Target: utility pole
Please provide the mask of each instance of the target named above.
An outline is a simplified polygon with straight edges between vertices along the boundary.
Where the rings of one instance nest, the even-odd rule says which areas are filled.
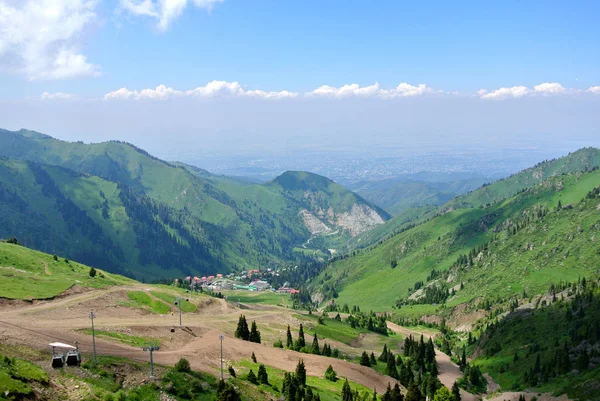
[[[223,380],[223,343],[224,335],[222,334],[219,335],[220,345],[220,378],[222,382]]]
[[[175,300],[175,304],[178,305],[179,309],[179,325],[181,328],[182,324],[182,318],[181,305],[181,301],[185,299],[181,297],[176,297]]]
[[[93,362],[95,366],[97,363],[96,349],[95,336],[95,332],[94,323],[95,313],[92,311],[91,311],[89,316],[91,319],[92,332],[93,346]]]
[[[154,351],[158,351],[160,348],[157,344],[153,343],[147,343],[143,348],[142,346],[143,351],[149,351],[150,355],[150,378],[154,378],[153,361],[153,353]]]

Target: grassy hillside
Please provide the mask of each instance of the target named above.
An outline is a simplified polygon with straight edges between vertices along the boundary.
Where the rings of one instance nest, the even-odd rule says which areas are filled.
[[[98,269],[96,277],[90,277],[90,267],[58,257],[29,249],[15,244],[0,242],[0,297],[14,299],[45,299],[54,297],[75,285],[82,287],[101,288],[117,285],[122,285],[135,282],[119,275],[114,275]]]
[[[600,183],[600,171],[554,177],[503,202],[486,207],[456,209],[437,216],[382,243],[348,257],[336,261],[326,268],[311,284],[312,293],[329,297],[339,293],[338,303],[358,304],[364,310],[389,310],[401,300],[399,314],[426,314],[434,312],[439,308],[428,304],[440,302],[408,302],[408,296],[420,286],[434,281],[451,268],[453,274],[445,273],[439,287],[448,292],[451,286],[464,286],[454,297],[443,300],[451,307],[478,297],[494,298],[526,291],[534,293],[545,290],[551,282],[589,273],[597,269],[598,259],[596,240],[598,227],[598,202],[595,198],[582,201],[586,194]],[[571,206],[557,210],[559,199],[562,204]]]
[[[600,378],[598,346],[600,342],[600,294],[595,281],[589,281],[584,286],[580,280],[564,287],[556,287],[557,296],[552,302],[552,296],[546,297],[538,307],[521,308],[511,313],[498,323],[489,325],[477,342],[468,347],[473,357],[473,363],[492,376],[504,390],[513,390],[535,389],[540,392],[551,392],[557,394],[567,393],[571,399],[585,400],[596,399]],[[544,306],[548,301],[550,305]]]
[[[0,155],[8,158],[0,161],[0,192],[7,202],[0,204],[0,236],[19,236],[24,244],[49,252],[60,250],[68,257],[116,271],[153,277],[208,273],[248,267],[270,266],[310,259],[316,254],[325,255],[331,243],[347,237],[350,231],[371,226],[367,218],[345,227],[334,218],[329,231],[340,230],[336,238],[327,238],[316,244],[318,253],[297,252],[313,236],[300,212],[305,209],[317,217],[317,225],[326,220],[311,207],[325,205],[341,215],[351,214],[358,205],[382,221],[388,216],[348,190],[322,177],[301,173],[289,173],[310,177],[316,185],[312,191],[321,203],[314,205],[274,182],[268,185],[251,185],[211,174],[203,170],[180,164],[176,165],[157,159],[132,145],[120,142],[89,144],[60,141],[39,133],[24,130],[17,132],[0,130]],[[86,233],[79,227],[85,219]],[[36,218],[27,220],[32,213]]]
[[[457,207],[476,207],[497,202],[513,196],[525,189],[529,188],[546,180],[551,177],[578,172],[587,171],[600,166],[600,149],[590,147],[581,149],[562,158],[550,160],[539,163],[533,167],[511,176],[505,179],[499,180],[492,184],[471,192],[457,197],[445,205],[445,209],[449,209]]]

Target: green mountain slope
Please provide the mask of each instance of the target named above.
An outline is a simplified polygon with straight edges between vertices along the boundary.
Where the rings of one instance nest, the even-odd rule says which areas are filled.
[[[501,201],[515,195],[521,191],[555,176],[590,170],[600,165],[600,149],[590,147],[581,149],[566,156],[561,158],[542,162],[533,167],[506,178],[497,181],[492,184],[466,194],[457,197],[445,205],[445,209],[460,207],[476,207]]]
[[[443,277],[438,286],[445,291],[447,306],[454,306],[481,297],[493,299],[527,290],[535,293],[546,289],[550,283],[595,271],[600,256],[596,253],[595,232],[598,228],[598,202],[592,199],[580,202],[590,190],[600,185],[600,171],[553,177],[534,187],[506,200],[487,207],[455,209],[439,215],[378,245],[332,263],[310,284],[314,294],[326,298],[339,294],[338,303],[358,304],[364,309],[389,310],[397,304],[402,305],[398,313],[423,315],[434,312],[439,308],[428,304],[437,303],[435,291],[422,291],[424,300],[412,302],[407,298],[419,287]],[[450,287],[460,286],[461,281],[465,286],[449,299]],[[555,210],[559,200],[563,205],[574,204],[567,209]]]
[[[315,236],[305,217],[305,213],[317,213],[312,207],[277,184],[260,185],[243,183],[182,164],[175,165],[158,159],[130,144],[118,142],[92,144],[74,143],[57,140],[42,134],[24,130],[17,132],[0,130],[0,156],[7,157],[0,179],[13,203],[0,205],[5,224],[0,227],[0,235],[19,235],[24,244],[50,252],[60,248],[69,257],[124,273],[133,272],[155,277],[184,273],[198,274],[247,267],[270,266],[312,258],[297,250]],[[387,215],[349,191],[319,176],[306,174],[316,183],[323,185],[323,191],[316,190],[321,200],[338,213],[351,215],[354,207],[371,217],[349,223],[344,220],[331,224],[327,234],[340,230],[336,235],[310,245],[324,254],[332,242],[372,227],[373,218],[383,222]],[[37,212],[39,218],[27,222],[27,214]],[[324,217],[318,215],[314,224],[326,224]],[[27,162],[16,167],[11,158]],[[15,168],[24,178],[11,177]],[[90,231],[82,232],[78,225],[83,219],[85,229]],[[73,209],[73,213],[64,213],[64,206]]]
[[[36,251],[14,244],[0,242],[0,298],[19,299],[46,299],[54,297],[75,285],[82,287],[103,288],[115,285],[124,285],[136,282],[121,276],[111,274],[104,271],[98,270],[95,277],[90,276],[90,267],[59,257],[55,258],[51,255]]]
[[[426,206],[440,206],[458,195],[474,190],[489,181],[483,178],[477,178],[444,182],[425,182],[399,178],[376,181],[370,181],[358,183],[352,186],[351,189],[371,202],[381,207],[394,216],[400,215],[410,209]]]

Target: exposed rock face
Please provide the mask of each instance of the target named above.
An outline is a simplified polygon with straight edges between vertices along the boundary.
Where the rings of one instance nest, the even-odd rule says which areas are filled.
[[[299,212],[301,216],[305,225],[312,235],[322,234],[330,232],[331,228],[329,227],[306,209],[303,209]]]
[[[366,205],[354,204],[350,211],[335,214],[330,207],[326,213],[323,209],[318,209],[312,213],[306,209],[303,209],[299,212],[307,229],[314,235],[330,233],[335,229],[340,228],[349,232],[353,237],[376,226],[385,222],[381,216],[374,210]]]
[[[362,205],[354,204],[350,212],[345,212],[338,215],[336,224],[346,230],[349,230],[353,237],[378,225],[386,223],[377,212],[366,205]]]

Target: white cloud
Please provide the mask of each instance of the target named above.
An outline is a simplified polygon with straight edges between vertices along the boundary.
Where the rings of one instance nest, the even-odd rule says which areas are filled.
[[[354,96],[361,97],[365,97],[376,96],[384,98],[391,98],[416,96],[435,92],[424,84],[416,86],[411,85],[407,83],[400,83],[397,87],[390,89],[382,89],[377,82],[374,85],[362,87],[357,84],[344,85],[339,88],[327,85],[324,85],[310,92],[305,93],[308,96],[322,96],[338,98],[350,97]]]
[[[281,98],[293,98],[298,96],[298,93],[284,90],[277,92],[273,91],[269,92],[261,90],[248,90],[243,87],[238,82],[218,81],[215,80],[208,83],[207,85],[184,91],[179,91],[161,84],[155,89],[144,89],[139,91],[122,88],[106,94],[104,100],[124,99],[143,100],[141,99],[158,100],[180,97],[243,97],[251,97],[276,99]]]
[[[593,94],[600,95],[600,86],[593,86],[588,89],[587,88],[587,92],[589,92]]]
[[[41,101],[42,100],[73,100],[78,98],[77,95],[69,93],[60,92],[52,93],[47,92],[43,92],[40,96]]]
[[[534,92],[544,94],[560,94],[565,92],[566,90],[561,84],[557,83],[542,83],[542,84],[534,86]]]
[[[530,89],[524,86],[516,86],[508,88],[504,87],[490,92],[489,93],[485,93],[480,96],[483,99],[496,99],[517,98],[522,97],[527,95],[531,92]]]
[[[400,83],[397,87],[390,90],[381,90],[380,95],[385,98],[404,97],[418,96],[424,94],[433,92],[433,90],[425,85],[426,84],[421,84],[417,86],[414,86],[407,83]]]
[[[221,3],[225,0],[121,0],[121,8],[131,14],[138,16],[145,16],[153,18],[157,20],[157,26],[159,30],[167,30],[170,24],[181,15],[189,3],[193,3],[196,7],[205,9],[210,11],[216,3]]]
[[[361,87],[357,84],[351,84],[342,86],[338,88],[327,85],[324,85],[312,91],[307,93],[307,95],[324,96],[336,97],[363,96],[370,96],[376,94],[379,90],[379,85],[377,82],[373,85],[364,87]]]
[[[0,70],[21,74],[32,80],[43,79],[63,79],[99,75],[99,68],[88,62],[86,57],[79,52],[78,43],[84,30],[96,21],[97,0],[26,0],[20,1],[0,0]]]

